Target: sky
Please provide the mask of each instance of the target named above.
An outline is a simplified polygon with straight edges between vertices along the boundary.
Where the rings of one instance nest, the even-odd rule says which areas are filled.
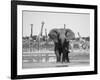
[[[23,11],[22,15],[23,13],[23,36],[30,36],[31,32],[31,24],[33,24],[33,35],[37,35],[39,34],[41,30],[42,22],[43,22],[45,23],[43,29],[43,33],[45,36],[45,29],[47,29],[47,33],[49,33],[50,30],[54,28],[64,28],[64,24],[66,25],[66,29],[68,28],[72,30],[75,34],[76,37],[78,37],[78,33],[77,35],[78,31],[82,37],[86,37],[90,35],[90,14],[84,13],[69,13],[65,12],[67,13],[55,12],[57,13],[53,12],[45,12],[41,11],[43,12],[37,11]]]

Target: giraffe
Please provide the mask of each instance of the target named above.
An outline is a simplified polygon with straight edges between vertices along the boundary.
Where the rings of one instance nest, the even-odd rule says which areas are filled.
[[[42,24],[40,34],[41,38],[43,35],[43,28],[45,23],[43,21]]]
[[[43,36],[43,29],[45,22],[44,24],[44,20],[42,23],[41,30],[37,37],[38,45],[38,51],[40,48],[40,40]]]
[[[88,49],[89,47],[89,42],[88,42],[84,39],[82,38],[79,32],[78,31],[79,40],[79,44],[80,50],[84,49]]]
[[[31,25],[31,31],[29,39],[29,49],[31,53],[33,49],[32,37],[33,31],[33,24],[29,24]]]

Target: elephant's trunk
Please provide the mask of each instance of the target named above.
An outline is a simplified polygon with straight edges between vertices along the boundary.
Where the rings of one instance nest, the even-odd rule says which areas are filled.
[[[65,35],[61,35],[60,37],[60,41],[62,48],[66,39],[66,36]]]

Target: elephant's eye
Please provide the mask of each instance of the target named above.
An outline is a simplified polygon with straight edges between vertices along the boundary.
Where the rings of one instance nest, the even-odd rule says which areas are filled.
[[[53,39],[57,38],[57,36],[53,35],[50,37]]]

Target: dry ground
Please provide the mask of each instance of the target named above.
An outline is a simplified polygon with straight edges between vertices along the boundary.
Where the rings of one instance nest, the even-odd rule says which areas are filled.
[[[50,59],[53,61],[49,62],[23,62],[22,67],[24,68],[22,69],[33,68],[41,68],[54,67],[64,67],[77,66],[88,66],[90,62],[90,56],[89,51],[77,51],[75,52],[76,51],[69,53],[70,63],[57,63],[55,62],[55,58]],[[30,57],[31,57],[31,56],[30,55]]]

